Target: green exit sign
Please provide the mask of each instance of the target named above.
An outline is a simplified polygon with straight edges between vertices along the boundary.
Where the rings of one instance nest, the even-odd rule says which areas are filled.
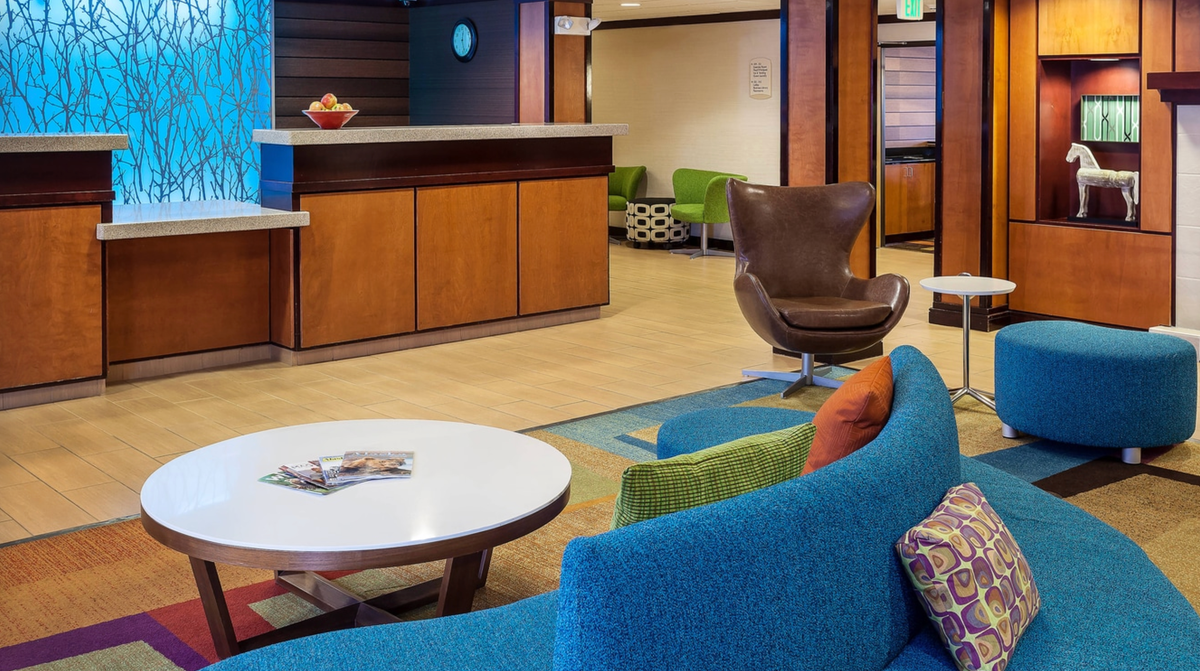
[[[923,19],[923,0],[897,0],[897,15],[900,20],[911,20],[918,21]]]

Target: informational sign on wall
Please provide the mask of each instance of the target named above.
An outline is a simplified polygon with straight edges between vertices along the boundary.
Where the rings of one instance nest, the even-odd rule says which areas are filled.
[[[772,98],[772,86],[771,61],[766,58],[755,58],[750,61],[750,98],[758,100],[765,100]]]

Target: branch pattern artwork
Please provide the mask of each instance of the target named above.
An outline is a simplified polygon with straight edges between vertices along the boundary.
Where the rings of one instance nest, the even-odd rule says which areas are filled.
[[[259,197],[259,155],[251,140],[252,129],[271,127],[271,0],[0,0],[0,133],[108,132],[128,134],[130,148],[114,153],[114,186],[119,204],[224,198],[255,203]]]

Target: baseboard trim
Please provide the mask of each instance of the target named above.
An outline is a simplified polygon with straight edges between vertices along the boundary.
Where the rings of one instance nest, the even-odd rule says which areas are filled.
[[[988,308],[971,307],[970,324],[971,330],[989,332],[997,330],[1013,322],[1013,316],[1007,305]],[[961,305],[952,304],[935,301],[929,312],[929,323],[938,325],[962,328],[963,316]]]
[[[19,389],[0,393],[0,410],[5,410],[102,395],[105,391],[106,383],[105,379],[93,379],[83,381],[46,385],[25,389]]]
[[[601,307],[591,307],[450,328],[427,332],[422,332],[358,342],[334,345],[298,351],[270,344],[270,358],[291,365],[306,365],[379,354],[447,343],[537,329],[597,319],[601,317]]]
[[[255,345],[203,352],[170,356],[152,359],[110,364],[107,379],[111,382],[136,380],[255,362],[272,360],[270,344]]]

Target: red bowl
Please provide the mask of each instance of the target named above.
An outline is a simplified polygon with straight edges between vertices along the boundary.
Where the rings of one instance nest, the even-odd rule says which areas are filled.
[[[359,110],[340,111],[332,110],[323,110],[319,111],[307,110],[302,111],[307,116],[322,129],[327,130],[335,130],[339,129],[347,123]]]

